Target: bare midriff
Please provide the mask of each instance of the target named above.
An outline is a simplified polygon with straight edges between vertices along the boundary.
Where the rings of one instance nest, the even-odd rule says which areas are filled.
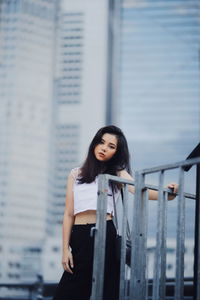
[[[89,210],[82,212],[75,215],[75,217],[74,224],[78,225],[79,224],[89,224],[96,223],[96,210]],[[106,217],[107,220],[112,220],[112,216],[111,214],[107,214]]]

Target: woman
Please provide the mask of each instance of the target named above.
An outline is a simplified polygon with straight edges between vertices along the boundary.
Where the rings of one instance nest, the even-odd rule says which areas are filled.
[[[98,175],[106,173],[127,179],[134,180],[130,174],[129,153],[126,139],[122,131],[117,126],[107,126],[102,128],[97,132],[90,145],[87,157],[81,168],[76,168],[72,170],[68,178],[67,187],[66,203],[63,221],[63,246],[62,263],[64,272],[56,290],[54,300],[89,300],[91,292],[92,282],[93,252],[94,241],[90,234],[91,228],[95,226],[96,218]],[[105,261],[104,288],[103,300],[116,300],[118,292],[117,288],[119,276],[119,267],[115,259],[115,241],[116,233],[114,225],[112,221],[113,211],[113,206],[112,189],[115,194],[115,200],[119,192],[119,186],[115,185],[108,193],[107,218],[106,250]],[[155,200],[159,197],[157,191],[149,190],[149,199]],[[177,192],[178,188],[176,184],[172,183],[167,186],[173,190],[173,192]],[[134,187],[129,185],[129,191],[134,193]],[[175,198],[170,194],[169,199]]]

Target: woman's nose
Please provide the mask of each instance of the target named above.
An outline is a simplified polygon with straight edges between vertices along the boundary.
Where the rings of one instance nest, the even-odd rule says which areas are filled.
[[[102,149],[105,153],[106,149],[106,145],[102,145]]]

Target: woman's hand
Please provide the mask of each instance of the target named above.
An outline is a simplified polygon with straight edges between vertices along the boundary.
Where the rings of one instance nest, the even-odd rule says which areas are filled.
[[[172,192],[168,194],[168,200],[172,200],[177,196],[175,195],[174,194],[178,193],[179,185],[175,183],[171,183],[167,185],[167,188],[172,190]]]
[[[63,252],[62,261],[63,269],[68,272],[72,274],[73,274],[72,270],[74,266],[73,263],[73,257],[70,249],[66,250],[68,251]]]

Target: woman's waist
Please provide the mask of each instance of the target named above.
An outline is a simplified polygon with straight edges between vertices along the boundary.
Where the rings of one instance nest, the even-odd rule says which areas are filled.
[[[96,223],[96,210],[88,210],[81,212],[75,215],[75,219],[74,222],[75,226],[77,224],[91,224]],[[109,213],[107,213],[106,216],[106,220],[112,220],[112,215]]]

